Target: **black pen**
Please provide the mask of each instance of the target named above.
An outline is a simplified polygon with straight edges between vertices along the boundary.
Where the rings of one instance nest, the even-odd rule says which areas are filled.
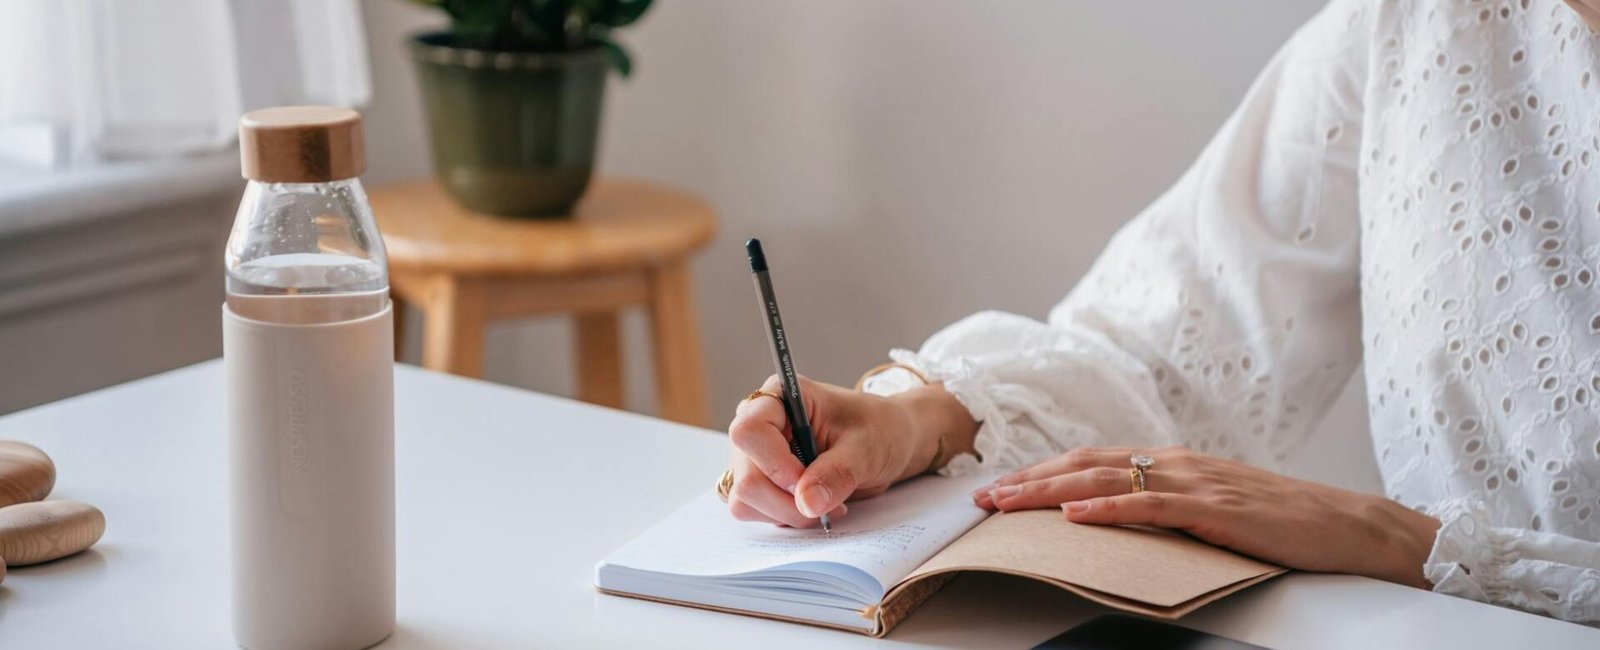
[[[784,330],[768,270],[768,266],[760,241],[753,238],[747,241],[746,250],[763,311],[763,321],[772,343],[775,363],[782,385],[784,407],[792,430],[791,449],[803,465],[809,466],[818,454],[795,370],[788,339]],[[824,532],[831,532],[831,520],[825,512],[819,519]]]

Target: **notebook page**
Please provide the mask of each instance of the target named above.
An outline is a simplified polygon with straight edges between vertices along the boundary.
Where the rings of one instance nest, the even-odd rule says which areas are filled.
[[[800,530],[734,520],[714,493],[705,493],[606,559],[603,564],[674,575],[712,576],[746,573],[802,562],[829,562],[856,568],[877,580],[879,592],[909,575],[911,571],[989,515],[973,504],[968,493],[991,480],[985,477],[925,477],[904,483],[874,498],[849,503],[849,515],[834,520],[832,534],[816,529]]]

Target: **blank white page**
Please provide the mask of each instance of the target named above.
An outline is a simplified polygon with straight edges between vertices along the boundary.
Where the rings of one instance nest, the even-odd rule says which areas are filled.
[[[915,568],[987,517],[988,513],[973,504],[969,492],[988,481],[987,477],[924,477],[903,483],[876,497],[850,503],[848,515],[833,522],[833,533],[824,533],[819,529],[794,529],[735,520],[713,492],[702,495],[604,560],[602,564],[666,574],[709,576],[742,574],[803,562],[836,563],[856,568],[877,579],[879,592],[905,578]]]

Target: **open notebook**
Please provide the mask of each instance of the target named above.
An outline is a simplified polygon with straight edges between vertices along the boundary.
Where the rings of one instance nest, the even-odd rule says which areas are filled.
[[[713,492],[703,495],[610,556],[596,567],[596,585],[602,592],[844,629],[881,637],[959,571],[988,571],[1022,576],[1052,584],[1108,606],[1165,618],[1176,618],[1218,598],[1281,573],[1285,570],[1169,532],[1138,528],[1078,525],[1067,521],[1057,509],[992,515],[972,504],[968,494],[983,480],[928,477],[901,484],[881,496],[851,503],[849,515],[836,521],[832,534],[735,521]]]

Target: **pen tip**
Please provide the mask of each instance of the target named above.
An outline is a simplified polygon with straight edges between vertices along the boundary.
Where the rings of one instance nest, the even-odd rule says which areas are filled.
[[[823,529],[824,533],[831,533],[831,522],[830,518],[826,514],[820,518],[820,522]]]

